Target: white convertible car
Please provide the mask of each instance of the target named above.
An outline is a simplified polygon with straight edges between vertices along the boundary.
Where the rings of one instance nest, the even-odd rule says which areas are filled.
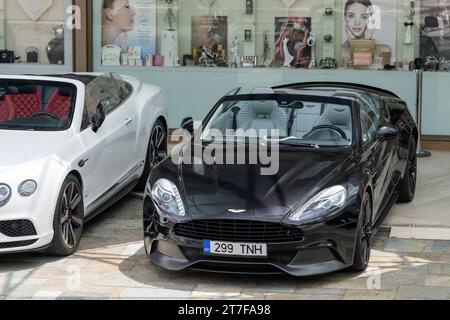
[[[163,104],[162,90],[158,87],[142,83],[131,77],[121,77],[115,74],[98,75],[90,74],[70,74],[54,76],[0,76],[0,253],[6,253],[47,249],[48,253],[61,256],[73,254],[79,245],[84,223],[102,211],[136,187],[143,187],[152,167],[167,156],[167,114]]]

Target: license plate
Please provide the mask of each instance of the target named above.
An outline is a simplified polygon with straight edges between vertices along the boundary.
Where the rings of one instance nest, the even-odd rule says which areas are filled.
[[[250,257],[267,257],[267,244],[247,243],[239,243],[221,242],[205,240],[204,243],[204,254],[207,255],[233,256]]]

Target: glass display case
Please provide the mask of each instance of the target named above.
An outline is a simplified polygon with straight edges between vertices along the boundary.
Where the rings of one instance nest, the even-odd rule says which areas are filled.
[[[259,68],[342,69],[389,70],[409,71],[426,64],[429,69],[447,69],[446,59],[450,59],[449,15],[450,5],[446,0],[296,0],[103,0],[94,2],[94,22],[98,46],[95,50],[98,65],[136,67],[198,67]]]
[[[415,115],[417,98],[416,69],[421,68],[431,71],[447,71],[450,58],[450,25],[449,20],[450,0],[193,0],[103,0],[93,2],[93,24],[94,28],[93,49],[94,71],[124,73],[162,87],[166,92],[167,105],[171,115],[170,126],[175,129],[184,117],[192,116],[196,119],[202,119],[221,95],[240,85],[247,92],[258,86],[272,86],[296,82],[315,81],[353,82],[384,88],[397,94],[408,103],[411,113]],[[430,102],[446,112],[447,101],[436,96],[435,91],[424,92],[424,132],[429,135],[438,134],[450,134],[450,130],[443,124],[437,129],[432,123],[438,123],[436,114],[427,112]],[[444,72],[439,76],[442,86],[450,80],[450,75]],[[425,82],[433,78],[430,72],[426,72]],[[425,84],[425,88],[433,88],[433,83]]]
[[[71,61],[72,55],[72,30],[66,24],[68,14],[66,9],[71,5],[73,1],[42,0],[38,1],[20,0],[0,0],[0,70],[4,73],[14,73],[33,70],[39,71],[43,66],[47,70],[71,71],[72,65]]]

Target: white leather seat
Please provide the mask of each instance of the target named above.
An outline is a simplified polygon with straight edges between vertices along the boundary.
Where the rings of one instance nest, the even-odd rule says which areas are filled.
[[[331,105],[327,105],[324,112],[316,122],[314,126],[315,127],[322,125],[332,125],[342,129],[345,133],[348,140],[352,139],[352,126],[351,113],[349,108],[345,106]]]
[[[237,117],[237,128],[245,130],[252,129],[260,130],[264,129],[268,130],[269,135],[271,129],[278,129],[280,136],[287,136],[287,116],[284,110],[279,107],[276,101],[249,101],[240,111]]]

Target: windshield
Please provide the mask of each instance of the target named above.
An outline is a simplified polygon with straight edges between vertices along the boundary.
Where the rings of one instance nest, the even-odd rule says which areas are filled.
[[[66,130],[71,126],[76,98],[76,86],[68,83],[30,80],[4,79],[0,79],[0,130],[42,131],[59,131]]]
[[[201,137],[202,141],[235,140],[242,138],[255,138],[259,140],[273,141],[290,145],[331,146],[348,146],[352,144],[354,128],[352,118],[351,100],[313,96],[287,95],[248,95],[244,96],[225,97],[219,104],[213,115],[208,119]]]

